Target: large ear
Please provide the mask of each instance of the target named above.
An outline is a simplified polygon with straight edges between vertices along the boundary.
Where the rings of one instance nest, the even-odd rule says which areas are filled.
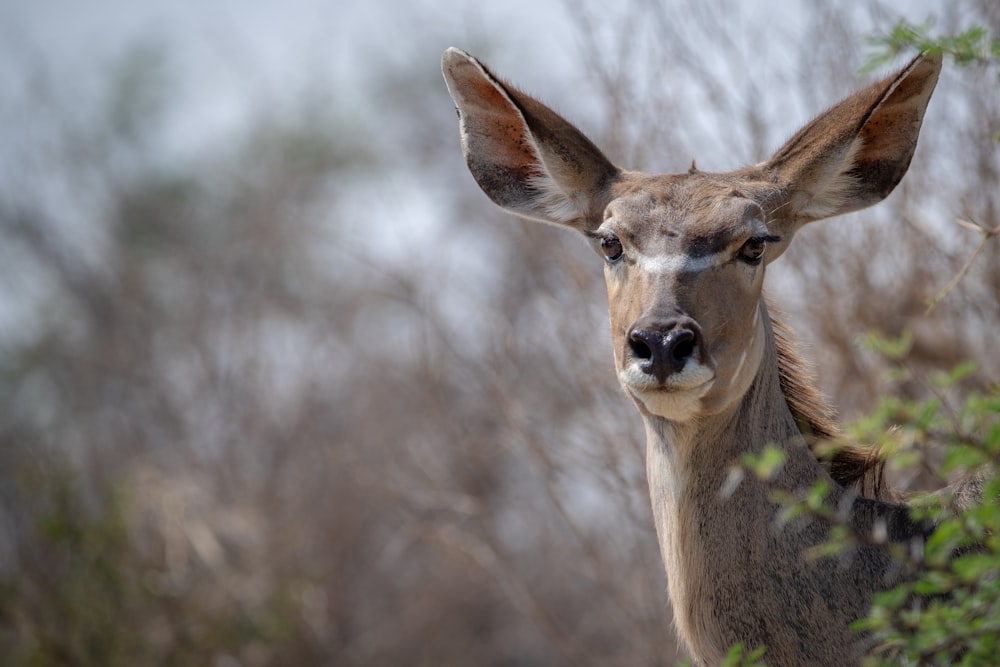
[[[774,223],[785,228],[776,231],[790,237],[803,223],[864,208],[882,200],[895,188],[907,170],[915,149],[924,113],[937,81],[941,66],[941,57],[922,53],[897,74],[869,86],[831,108],[800,130],[764,166],[787,194],[781,214],[776,215]]]
[[[498,205],[521,216],[552,223],[567,225],[582,231],[596,226],[608,187],[619,171],[586,136],[561,117],[536,100],[501,81],[476,59],[456,48],[449,48],[442,57],[442,72],[459,113],[462,148],[469,168],[481,188]]]

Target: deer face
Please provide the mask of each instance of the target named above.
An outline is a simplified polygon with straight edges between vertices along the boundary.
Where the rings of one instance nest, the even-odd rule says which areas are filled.
[[[478,61],[457,49],[447,50],[442,61],[444,75],[459,112],[462,146],[469,169],[484,192],[497,204],[520,216],[573,228],[588,237],[604,260],[616,367],[622,385],[642,413],[682,422],[722,412],[745,394],[760,367],[769,327],[761,295],[765,266],[781,254],[801,226],[812,221],[864,208],[887,196],[903,176],[913,154],[926,106],[940,71],[940,57],[920,55],[896,75],[855,93],[806,125],[765,163],[725,174],[690,173],[652,176],[616,168],[585,135],[543,104],[498,79]]]
[[[760,302],[768,246],[781,240],[769,230],[764,208],[728,183],[696,173],[680,176],[640,177],[634,185],[627,174],[617,188],[626,192],[606,205],[600,225],[588,234],[598,254],[603,258],[617,373],[622,386],[643,412],[681,422],[721,411],[743,395],[757,372],[763,349],[764,333]]]

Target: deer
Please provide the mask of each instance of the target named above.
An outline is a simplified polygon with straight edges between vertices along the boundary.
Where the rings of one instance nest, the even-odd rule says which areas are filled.
[[[879,494],[883,462],[862,444],[831,450],[816,445],[839,434],[833,414],[787,328],[772,316],[763,291],[764,274],[805,224],[866,208],[888,197],[907,171],[942,64],[941,56],[922,53],[893,75],[865,87],[814,118],[764,162],[725,173],[703,173],[694,165],[684,174],[650,174],[617,168],[587,136],[550,108],[493,74],[482,61],[451,47],[442,56],[442,72],[457,109],[462,152],[475,182],[494,203],[516,216],[577,230],[603,260],[615,369],[622,388],[643,419],[646,441],[646,469],[653,517],[677,634],[697,665],[720,664],[732,646],[765,647],[764,660],[771,665],[854,665],[875,648],[871,639],[849,627],[868,612],[874,594],[892,587],[904,574],[888,550],[864,540],[839,557],[807,558],[807,552],[828,539],[829,525],[809,515],[782,524],[773,490],[799,493],[820,481],[828,484],[830,506],[839,508],[852,530],[918,549],[934,526],[911,518],[906,502]],[[777,446],[784,462],[769,479],[733,478],[734,463]],[[954,494],[973,503],[977,492],[969,482]]]

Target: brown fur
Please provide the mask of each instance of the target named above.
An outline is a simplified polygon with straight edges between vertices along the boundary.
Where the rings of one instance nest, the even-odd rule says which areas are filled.
[[[835,413],[815,384],[811,364],[801,357],[790,328],[772,316],[771,320],[777,350],[779,378],[782,392],[800,430],[813,453],[836,482],[846,487],[856,487],[862,495],[879,499],[885,495],[884,470],[885,462],[875,447],[845,443],[835,417]]]

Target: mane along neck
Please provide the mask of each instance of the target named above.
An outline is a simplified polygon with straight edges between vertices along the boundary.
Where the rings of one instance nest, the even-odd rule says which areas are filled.
[[[771,316],[771,323],[774,334],[781,391],[800,431],[812,452],[836,482],[845,487],[855,486],[862,495],[877,498],[884,496],[884,462],[875,448],[845,442],[836,420],[836,414],[815,384],[815,377],[812,367],[799,353],[790,328]]]

